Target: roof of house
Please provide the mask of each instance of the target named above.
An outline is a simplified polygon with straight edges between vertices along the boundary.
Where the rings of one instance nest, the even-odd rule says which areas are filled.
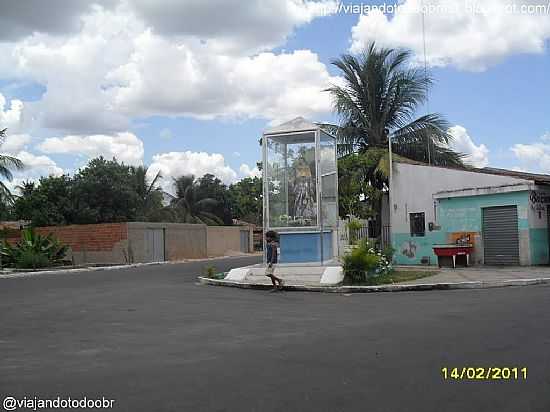
[[[463,168],[447,166],[436,166],[398,156],[394,161],[396,162],[409,164],[429,167],[433,167],[463,171],[495,175],[512,177],[520,179],[532,181],[538,184],[550,184],[550,175],[531,173],[519,171],[496,168],[488,167],[482,168],[478,168],[467,166]]]

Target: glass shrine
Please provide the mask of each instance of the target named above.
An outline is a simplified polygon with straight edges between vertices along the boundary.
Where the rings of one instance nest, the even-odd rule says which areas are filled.
[[[263,163],[263,223],[264,231],[273,230],[279,234],[280,244],[280,263],[326,262],[337,256],[338,190],[336,139],[317,125],[299,117],[289,122],[265,131],[262,139]]]

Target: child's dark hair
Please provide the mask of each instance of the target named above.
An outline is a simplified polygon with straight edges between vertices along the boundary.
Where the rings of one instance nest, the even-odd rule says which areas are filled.
[[[272,240],[277,241],[279,236],[278,237],[278,233],[272,230],[270,230],[265,233],[265,236],[268,241]]]

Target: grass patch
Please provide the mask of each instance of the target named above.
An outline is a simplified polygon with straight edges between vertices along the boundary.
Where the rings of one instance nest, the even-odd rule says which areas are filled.
[[[399,270],[395,270],[390,274],[381,276],[373,277],[369,277],[365,282],[350,284],[356,286],[371,286],[392,284],[405,282],[423,278],[433,276],[440,272],[434,271],[429,271]]]

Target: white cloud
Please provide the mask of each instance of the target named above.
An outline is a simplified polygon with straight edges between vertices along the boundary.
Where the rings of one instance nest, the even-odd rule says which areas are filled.
[[[121,3],[116,9],[94,8],[92,12],[81,17],[81,30],[74,34],[55,36],[37,33],[13,43],[0,43],[3,58],[0,64],[0,76],[29,80],[46,86],[46,91],[39,101],[26,103],[23,110],[26,117],[35,121],[33,126],[53,129],[64,134],[79,135],[110,134],[128,129],[131,117],[156,115],[185,116],[203,119],[225,118],[264,118],[276,122],[300,115],[314,118],[329,113],[331,109],[329,95],[321,91],[338,78],[332,77],[316,54],[308,50],[298,50],[291,53],[284,52],[252,54],[245,51],[229,54],[195,36],[162,36],[134,15],[125,3]],[[319,4],[294,0],[286,0],[291,11],[297,16],[291,21],[304,22],[319,14]],[[216,4],[210,4],[210,10],[216,11]]]
[[[489,155],[489,150],[484,144],[476,145],[475,144],[464,127],[457,125],[448,129],[448,132],[453,136],[453,140],[451,144],[451,148],[466,155],[465,162],[479,168],[485,167],[489,164],[488,153]]]
[[[427,54],[430,65],[437,66],[452,65],[465,70],[481,71],[513,54],[530,53],[542,54],[545,50],[545,41],[550,38],[550,15],[525,8],[542,3],[538,0],[511,0],[507,2],[500,0],[466,1],[460,0],[424,0]],[[380,45],[413,49],[417,56],[423,56],[421,0],[405,0],[393,17],[388,17],[378,10],[374,10],[360,17],[357,25],[352,28],[352,37],[351,52],[360,52],[368,42],[375,40]],[[510,8],[516,7],[516,13]]]
[[[25,176],[38,176],[59,175],[63,173],[63,169],[57,166],[55,162],[47,156],[41,155],[35,155],[26,151],[21,151],[15,156],[22,161],[25,166],[25,171],[21,172],[18,172],[18,174],[25,173]]]
[[[57,34],[61,34],[77,30],[79,26],[79,19],[80,15],[91,8],[93,4],[101,4],[105,6],[113,4],[115,0],[96,0],[92,2],[57,0],[26,0],[24,3],[20,2],[3,2],[2,7],[2,13],[0,13],[0,40],[9,40],[39,32]]]
[[[13,154],[17,153],[20,151],[24,150],[31,141],[32,140],[30,136],[25,134],[20,135],[16,135],[8,134],[5,139],[4,143],[0,147],[0,151],[4,153]]]
[[[203,119],[210,119],[218,117],[246,118],[263,117],[276,122],[300,115],[311,117],[331,111],[330,96],[322,90],[337,79],[330,76],[324,64],[320,62],[316,54],[308,50],[298,50],[291,53],[262,53],[253,57],[218,55],[193,43],[178,44],[147,31],[135,39],[135,48],[129,62],[112,71],[107,77],[113,85],[110,91],[114,97],[114,105],[129,115],[150,116],[154,115],[187,116]]]
[[[22,121],[22,114],[24,105],[22,101],[16,99],[12,99],[9,105],[5,97],[0,93],[0,130],[7,128],[10,132],[14,132],[20,130],[20,125]]]
[[[545,173],[550,173],[550,143],[547,143],[544,135],[540,142],[536,142],[531,144],[515,144],[510,149],[522,165],[517,167],[518,168],[535,171],[541,171]]]
[[[242,163],[239,169],[240,173],[243,177],[262,177],[262,172],[259,170],[257,166],[251,169],[249,165]]]
[[[75,154],[92,158],[100,155],[108,159],[115,157],[120,161],[130,165],[142,165],[144,152],[143,143],[139,138],[132,133],[128,132],[122,132],[115,135],[95,135],[85,136],[71,135],[63,137],[46,138],[38,147],[42,152],[50,154]]]
[[[159,34],[170,36],[188,36],[201,40],[208,48],[225,54],[244,51],[252,53],[269,49],[282,44],[295,27],[309,22],[317,17],[326,15],[333,11],[336,5],[334,0],[311,1],[303,0],[248,0],[245,5],[242,0],[182,0],[178,1],[166,0],[130,0],[129,3],[139,16]]]
[[[174,192],[172,179],[184,175],[193,175],[197,178],[201,177],[205,174],[209,173],[214,175],[227,184],[234,182],[237,178],[237,173],[229,166],[225,162],[224,156],[216,153],[211,154],[204,152],[195,152],[188,151],[184,152],[173,152],[157,154],[153,156],[152,162],[148,169],[148,174],[153,177],[159,170],[163,177],[161,185],[165,191]]]
[[[24,181],[37,181],[40,177],[49,175],[58,176],[64,173],[64,170],[56,164],[56,162],[47,156],[41,155],[36,155],[24,150],[17,153],[9,153],[12,155],[21,160],[24,164],[25,168],[20,171],[13,171],[13,180],[9,181],[5,180],[4,183],[12,193],[15,193],[17,186],[21,185]]]

